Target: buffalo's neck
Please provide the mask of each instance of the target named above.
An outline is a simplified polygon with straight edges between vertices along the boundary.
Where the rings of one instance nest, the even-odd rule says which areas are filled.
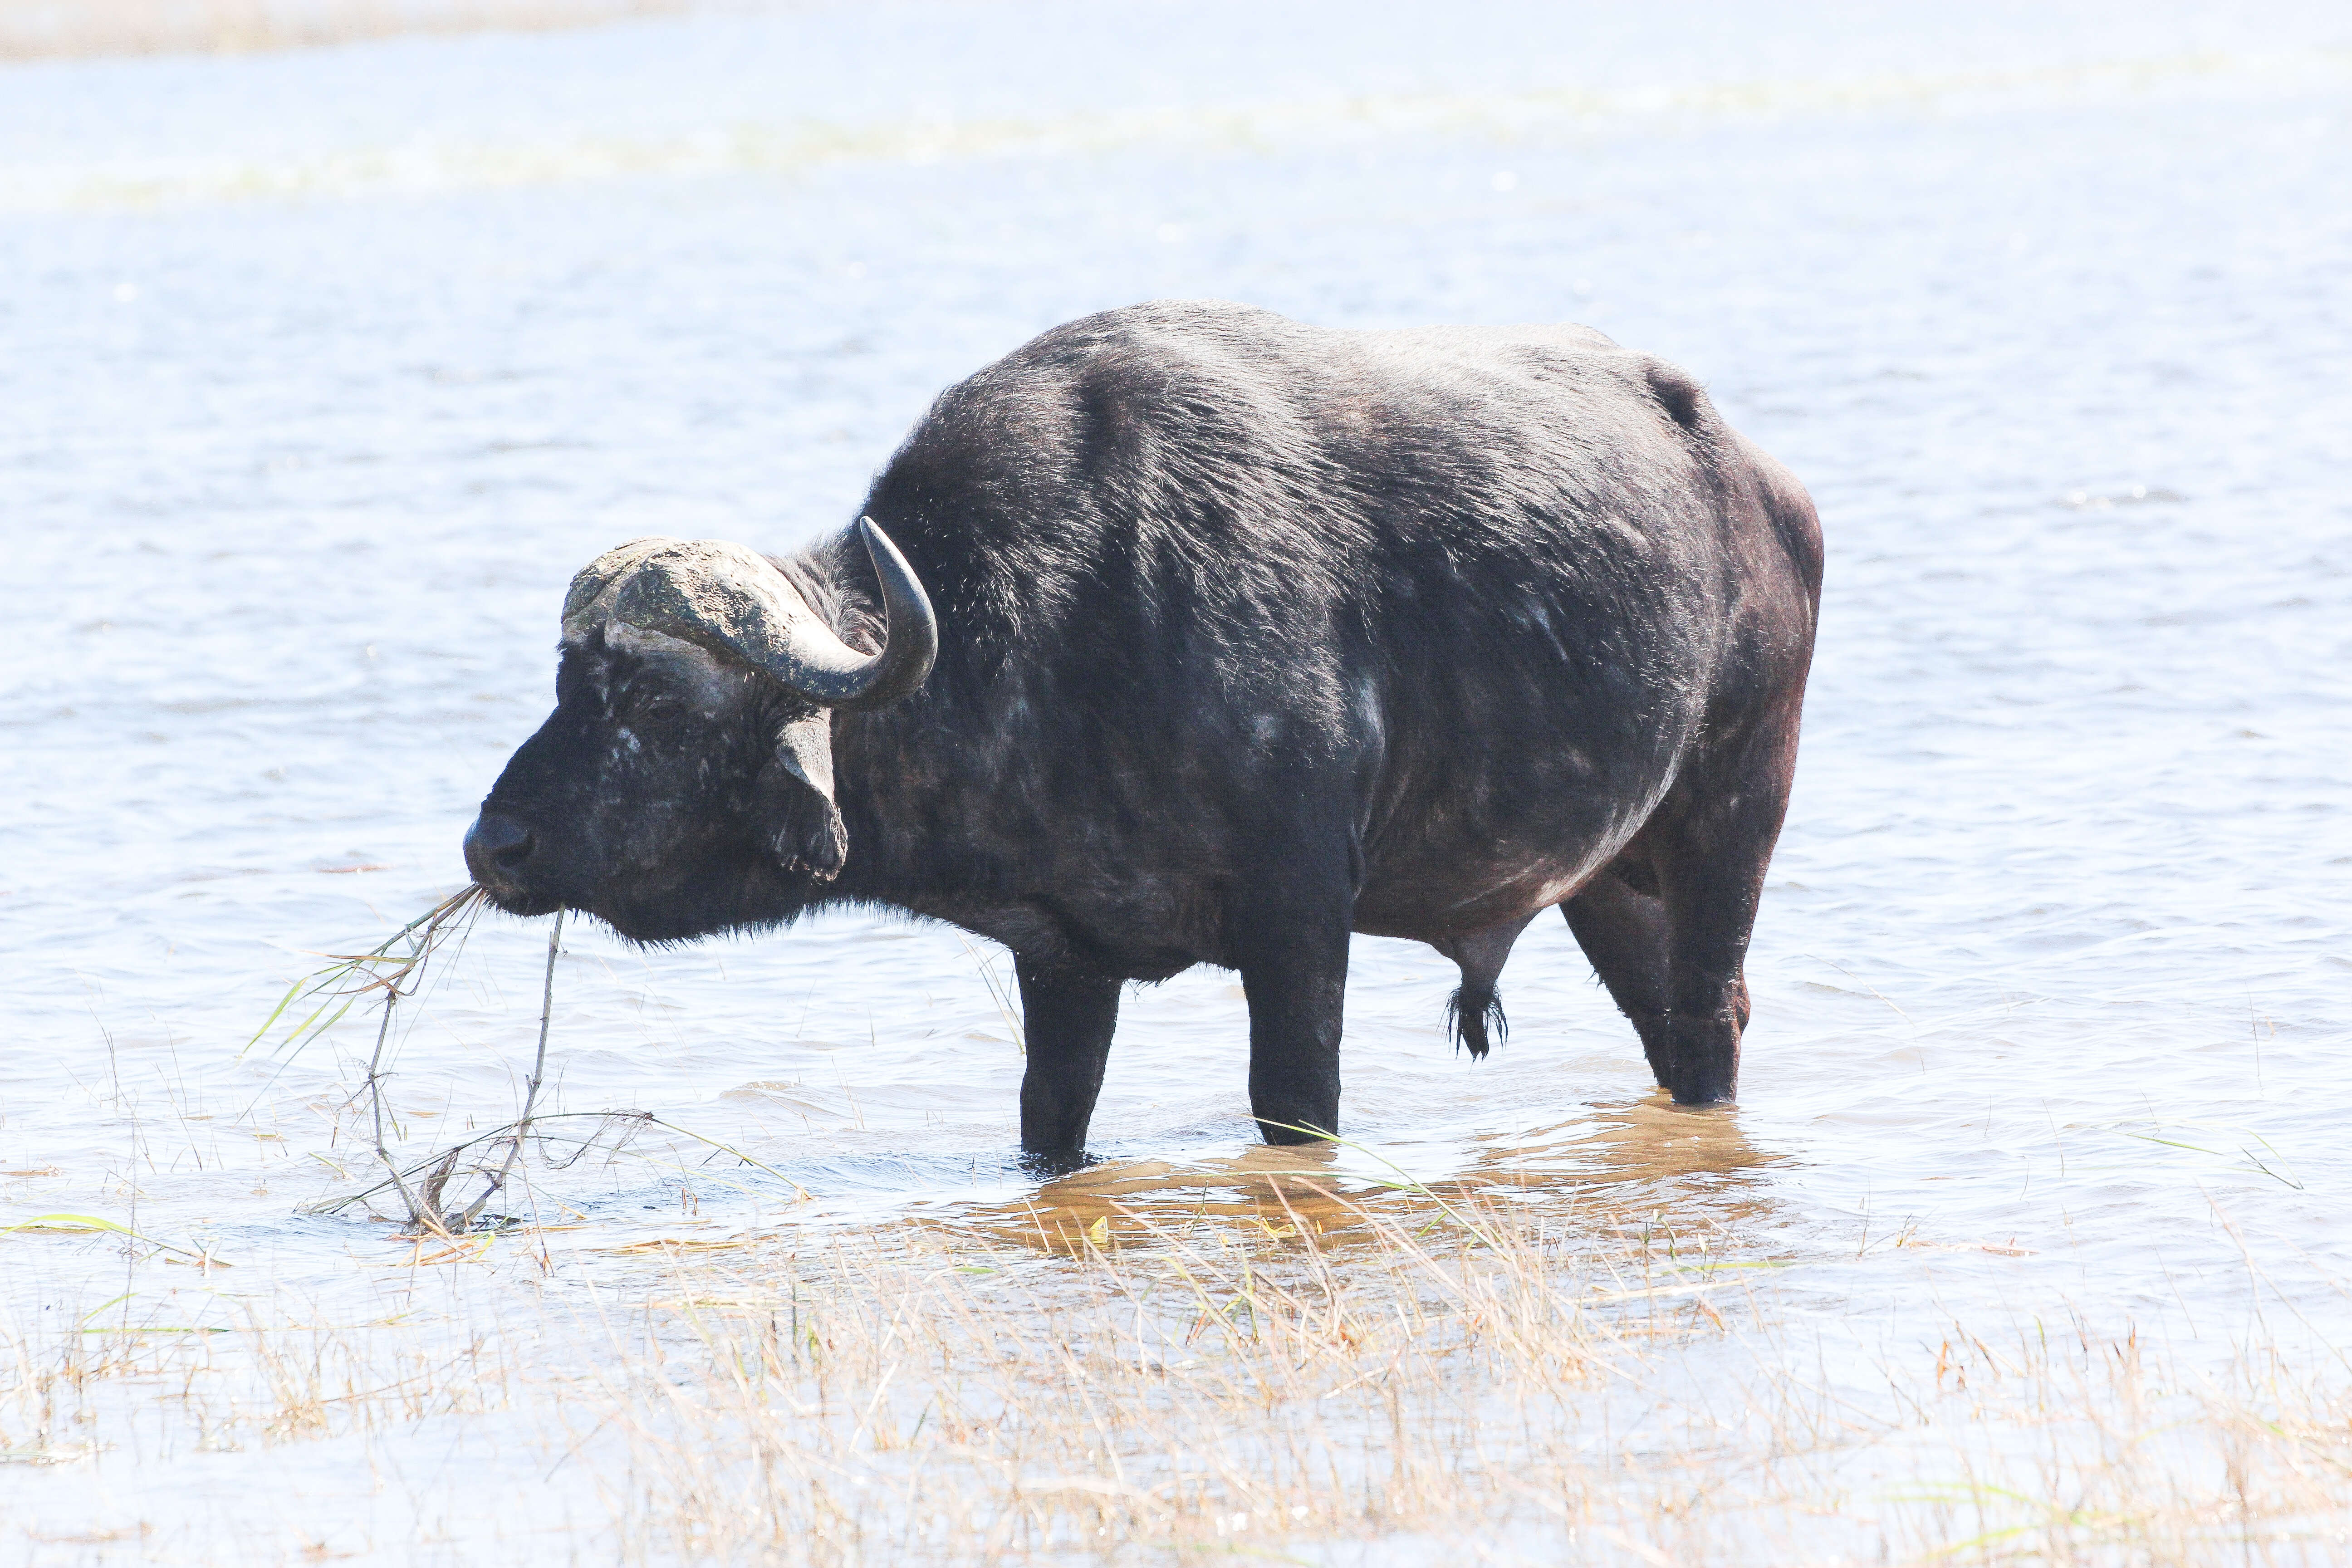
[[[1036,880],[1056,829],[1045,798],[1043,744],[1018,671],[978,680],[950,652],[917,698],[880,712],[838,714],[835,721],[835,792],[849,842],[844,869],[825,891],[825,901],[886,906],[947,921],[1002,941],[1022,936],[1033,947],[1049,935],[1026,929],[1038,919]]]
[[[835,740],[836,797],[849,839],[846,863],[833,887],[835,898],[920,909],[950,889],[973,890],[997,881],[987,844],[997,836],[989,822],[1002,788],[1017,781],[1003,739],[986,734],[961,706],[934,691],[887,711],[837,716]]]

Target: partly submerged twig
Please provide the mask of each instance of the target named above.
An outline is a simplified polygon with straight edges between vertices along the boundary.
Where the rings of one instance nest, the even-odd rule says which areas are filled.
[[[418,1197],[412,1201],[412,1214],[424,1219],[434,1228],[444,1233],[461,1227],[450,1226],[441,1211],[441,1200],[454,1172],[461,1151],[453,1149],[446,1152],[425,1179]]]
[[[386,1142],[385,1061],[396,1005],[420,989],[429,959],[451,937],[463,938],[488,897],[478,884],[444,900],[364,953],[328,955],[336,962],[295,982],[244,1048],[249,1052],[299,1003],[316,1003],[279,1042],[279,1052],[290,1056],[336,1025],[364,995],[381,992],[383,1010],[363,1086],[369,1100],[373,1152],[388,1172],[387,1184],[398,1191],[411,1226],[444,1236],[468,1228],[511,1176],[544,1079],[554,971],[563,921],[559,911],[551,932],[537,1053],[523,1108],[504,1161],[481,1195],[462,1210],[443,1211],[441,1200],[467,1143],[404,1171]],[[414,1191],[407,1178],[429,1170]]]
[[[415,1178],[438,1165],[452,1153],[463,1157],[468,1151],[500,1142],[512,1134],[517,1124],[509,1122],[487,1130],[442,1152],[423,1157],[373,1184],[357,1191],[305,1205],[300,1212],[314,1215],[330,1215],[398,1185],[392,1177]],[[649,1112],[578,1112],[537,1116],[533,1120],[539,1123],[582,1119],[604,1121],[623,1121],[635,1122],[649,1120]],[[583,1153],[600,1134],[593,1133],[583,1143]],[[541,1133],[542,1143],[549,1135]]]
[[[477,884],[441,901],[363,954],[330,955],[335,962],[296,981],[237,1055],[242,1058],[262,1040],[293,1005],[317,998],[317,1005],[279,1041],[280,1064],[239,1118],[250,1115],[306,1045],[325,1035],[369,991],[383,990],[386,1009],[374,1055],[379,1063],[383,1051],[393,1004],[403,994],[415,993],[423,981],[423,965],[452,935],[462,942],[488,895]],[[380,1117],[377,1142],[382,1144]]]
[[[563,921],[563,911],[559,909],[554,916],[549,941],[542,1004],[534,1062],[520,1119],[516,1121],[505,1159],[483,1193],[458,1217],[458,1223],[450,1228],[462,1230],[469,1227],[492,1197],[502,1190],[520,1155],[531,1123],[535,1104],[543,1079],[551,1014],[554,974]]]

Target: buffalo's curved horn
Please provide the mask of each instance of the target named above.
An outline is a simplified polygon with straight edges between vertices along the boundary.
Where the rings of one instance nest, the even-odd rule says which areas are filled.
[[[937,622],[927,595],[898,550],[868,517],[858,525],[880,586],[887,627],[884,650],[868,656],[848,647],[811,610],[793,584],[768,561],[742,545],[715,541],[637,540],[607,552],[576,576],[564,605],[567,634],[609,621],[676,637],[759,670],[814,703],[830,708],[869,709],[886,706],[911,693],[928,675],[938,653]]]
[[[925,588],[896,545],[870,517],[860,517],[859,532],[878,580],[886,619],[886,642],[883,650],[870,660],[864,686],[856,695],[838,700],[830,705],[866,709],[885,707],[911,694],[927,679],[936,661],[939,645],[937,617]]]

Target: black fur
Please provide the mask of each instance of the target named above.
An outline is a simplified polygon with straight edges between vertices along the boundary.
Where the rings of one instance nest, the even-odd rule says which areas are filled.
[[[1492,977],[1529,915],[1560,903],[1678,1100],[1728,1098],[1747,1001],[1738,965],[1788,789],[1821,577],[1820,534],[1802,489],[1732,430],[1682,373],[1580,327],[1328,331],[1234,305],[1175,301],[1105,313],[1055,330],[944,394],[875,482],[865,509],[903,550],[936,605],[940,653],[925,688],[891,710],[833,715],[838,819],[775,759],[780,728],[811,710],[768,681],[689,648],[618,635],[566,644],[554,712],[497,782],[483,816],[527,827],[526,849],[468,855],[480,879],[509,910],[584,910],[644,942],[778,924],[824,902],[883,905],[949,921],[1009,945],[1055,1024],[1032,1020],[1031,1071],[1075,1075],[1039,1089],[1024,1143],[1064,1154],[1082,1140],[1121,980],[1163,978],[1201,962],[1239,969],[1251,1006],[1253,1110],[1274,1139],[1337,1129],[1339,1004],[1350,931],[1427,940],[1465,965],[1453,1023],[1475,1057],[1501,1027]],[[846,641],[879,647],[872,568],[845,537],[777,564]]]

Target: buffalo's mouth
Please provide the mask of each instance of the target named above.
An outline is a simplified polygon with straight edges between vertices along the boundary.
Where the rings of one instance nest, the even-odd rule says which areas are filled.
[[[487,892],[492,904],[505,912],[521,917],[551,914],[564,906],[562,899],[531,889],[527,879],[531,862],[540,847],[538,837],[520,820],[486,806],[467,833],[464,842],[465,859],[474,881]]]
[[[568,910],[598,919],[624,939],[641,943],[662,943],[692,939],[719,929],[697,911],[666,909],[660,900],[615,900],[608,889],[584,890],[578,877],[551,851],[546,839],[516,816],[487,805],[465,836],[464,847],[467,869],[495,908],[512,916],[539,917]]]

